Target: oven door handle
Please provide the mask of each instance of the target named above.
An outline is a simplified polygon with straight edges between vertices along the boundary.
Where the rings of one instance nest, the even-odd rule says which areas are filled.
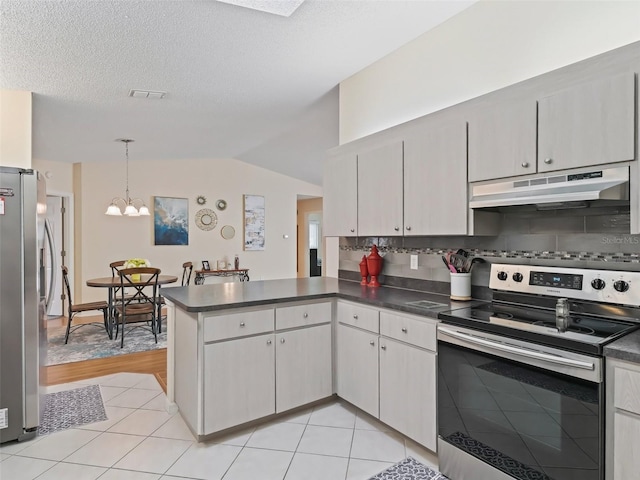
[[[592,371],[595,369],[594,363],[581,361],[545,353],[534,350],[504,344],[487,339],[482,337],[470,335],[443,327],[439,327],[439,330],[447,335],[470,343],[479,345],[493,349],[543,361],[563,365],[569,367],[574,367]]]

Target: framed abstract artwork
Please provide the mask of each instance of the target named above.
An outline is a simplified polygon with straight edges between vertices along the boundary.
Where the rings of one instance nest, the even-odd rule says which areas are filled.
[[[156,196],[154,199],[154,245],[188,245],[188,223],[189,219],[188,214],[188,199],[184,198],[162,197]]]
[[[244,226],[244,250],[249,251],[259,251],[265,249],[265,201],[264,196],[254,195],[243,195]]]

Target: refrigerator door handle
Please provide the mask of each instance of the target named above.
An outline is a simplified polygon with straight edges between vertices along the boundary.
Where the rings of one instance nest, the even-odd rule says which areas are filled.
[[[56,258],[56,253],[54,240],[52,230],[50,223],[47,218],[45,221],[45,236],[46,236],[49,248],[52,266],[51,267],[51,272],[49,280],[49,286],[45,302],[46,314],[50,314],[49,313],[52,303],[52,297],[55,290],[56,282],[56,273],[57,269]]]

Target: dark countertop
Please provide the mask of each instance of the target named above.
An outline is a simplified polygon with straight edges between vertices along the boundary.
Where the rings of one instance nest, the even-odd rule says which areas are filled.
[[[382,307],[433,318],[440,312],[469,306],[470,302],[451,301],[448,296],[444,295],[382,286],[375,288],[363,286],[356,282],[325,277],[240,282],[183,287],[162,288],[162,295],[182,309],[189,312],[203,312],[271,304],[336,297],[378,307]],[[418,301],[427,301],[442,304],[431,308],[422,308],[408,303]]]
[[[640,364],[640,330],[637,330],[609,344],[604,347],[604,353],[605,357],[619,359]]]

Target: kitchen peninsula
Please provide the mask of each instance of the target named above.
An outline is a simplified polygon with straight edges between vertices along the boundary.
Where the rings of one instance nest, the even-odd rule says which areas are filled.
[[[355,282],[322,277],[291,279],[168,288],[162,291],[168,303],[168,400],[172,409],[178,409],[196,437],[200,440],[247,423],[268,418],[324,399],[336,394],[428,448],[435,450],[436,319],[438,312],[468,305],[460,302],[451,302],[447,296],[388,287],[370,288]]]

